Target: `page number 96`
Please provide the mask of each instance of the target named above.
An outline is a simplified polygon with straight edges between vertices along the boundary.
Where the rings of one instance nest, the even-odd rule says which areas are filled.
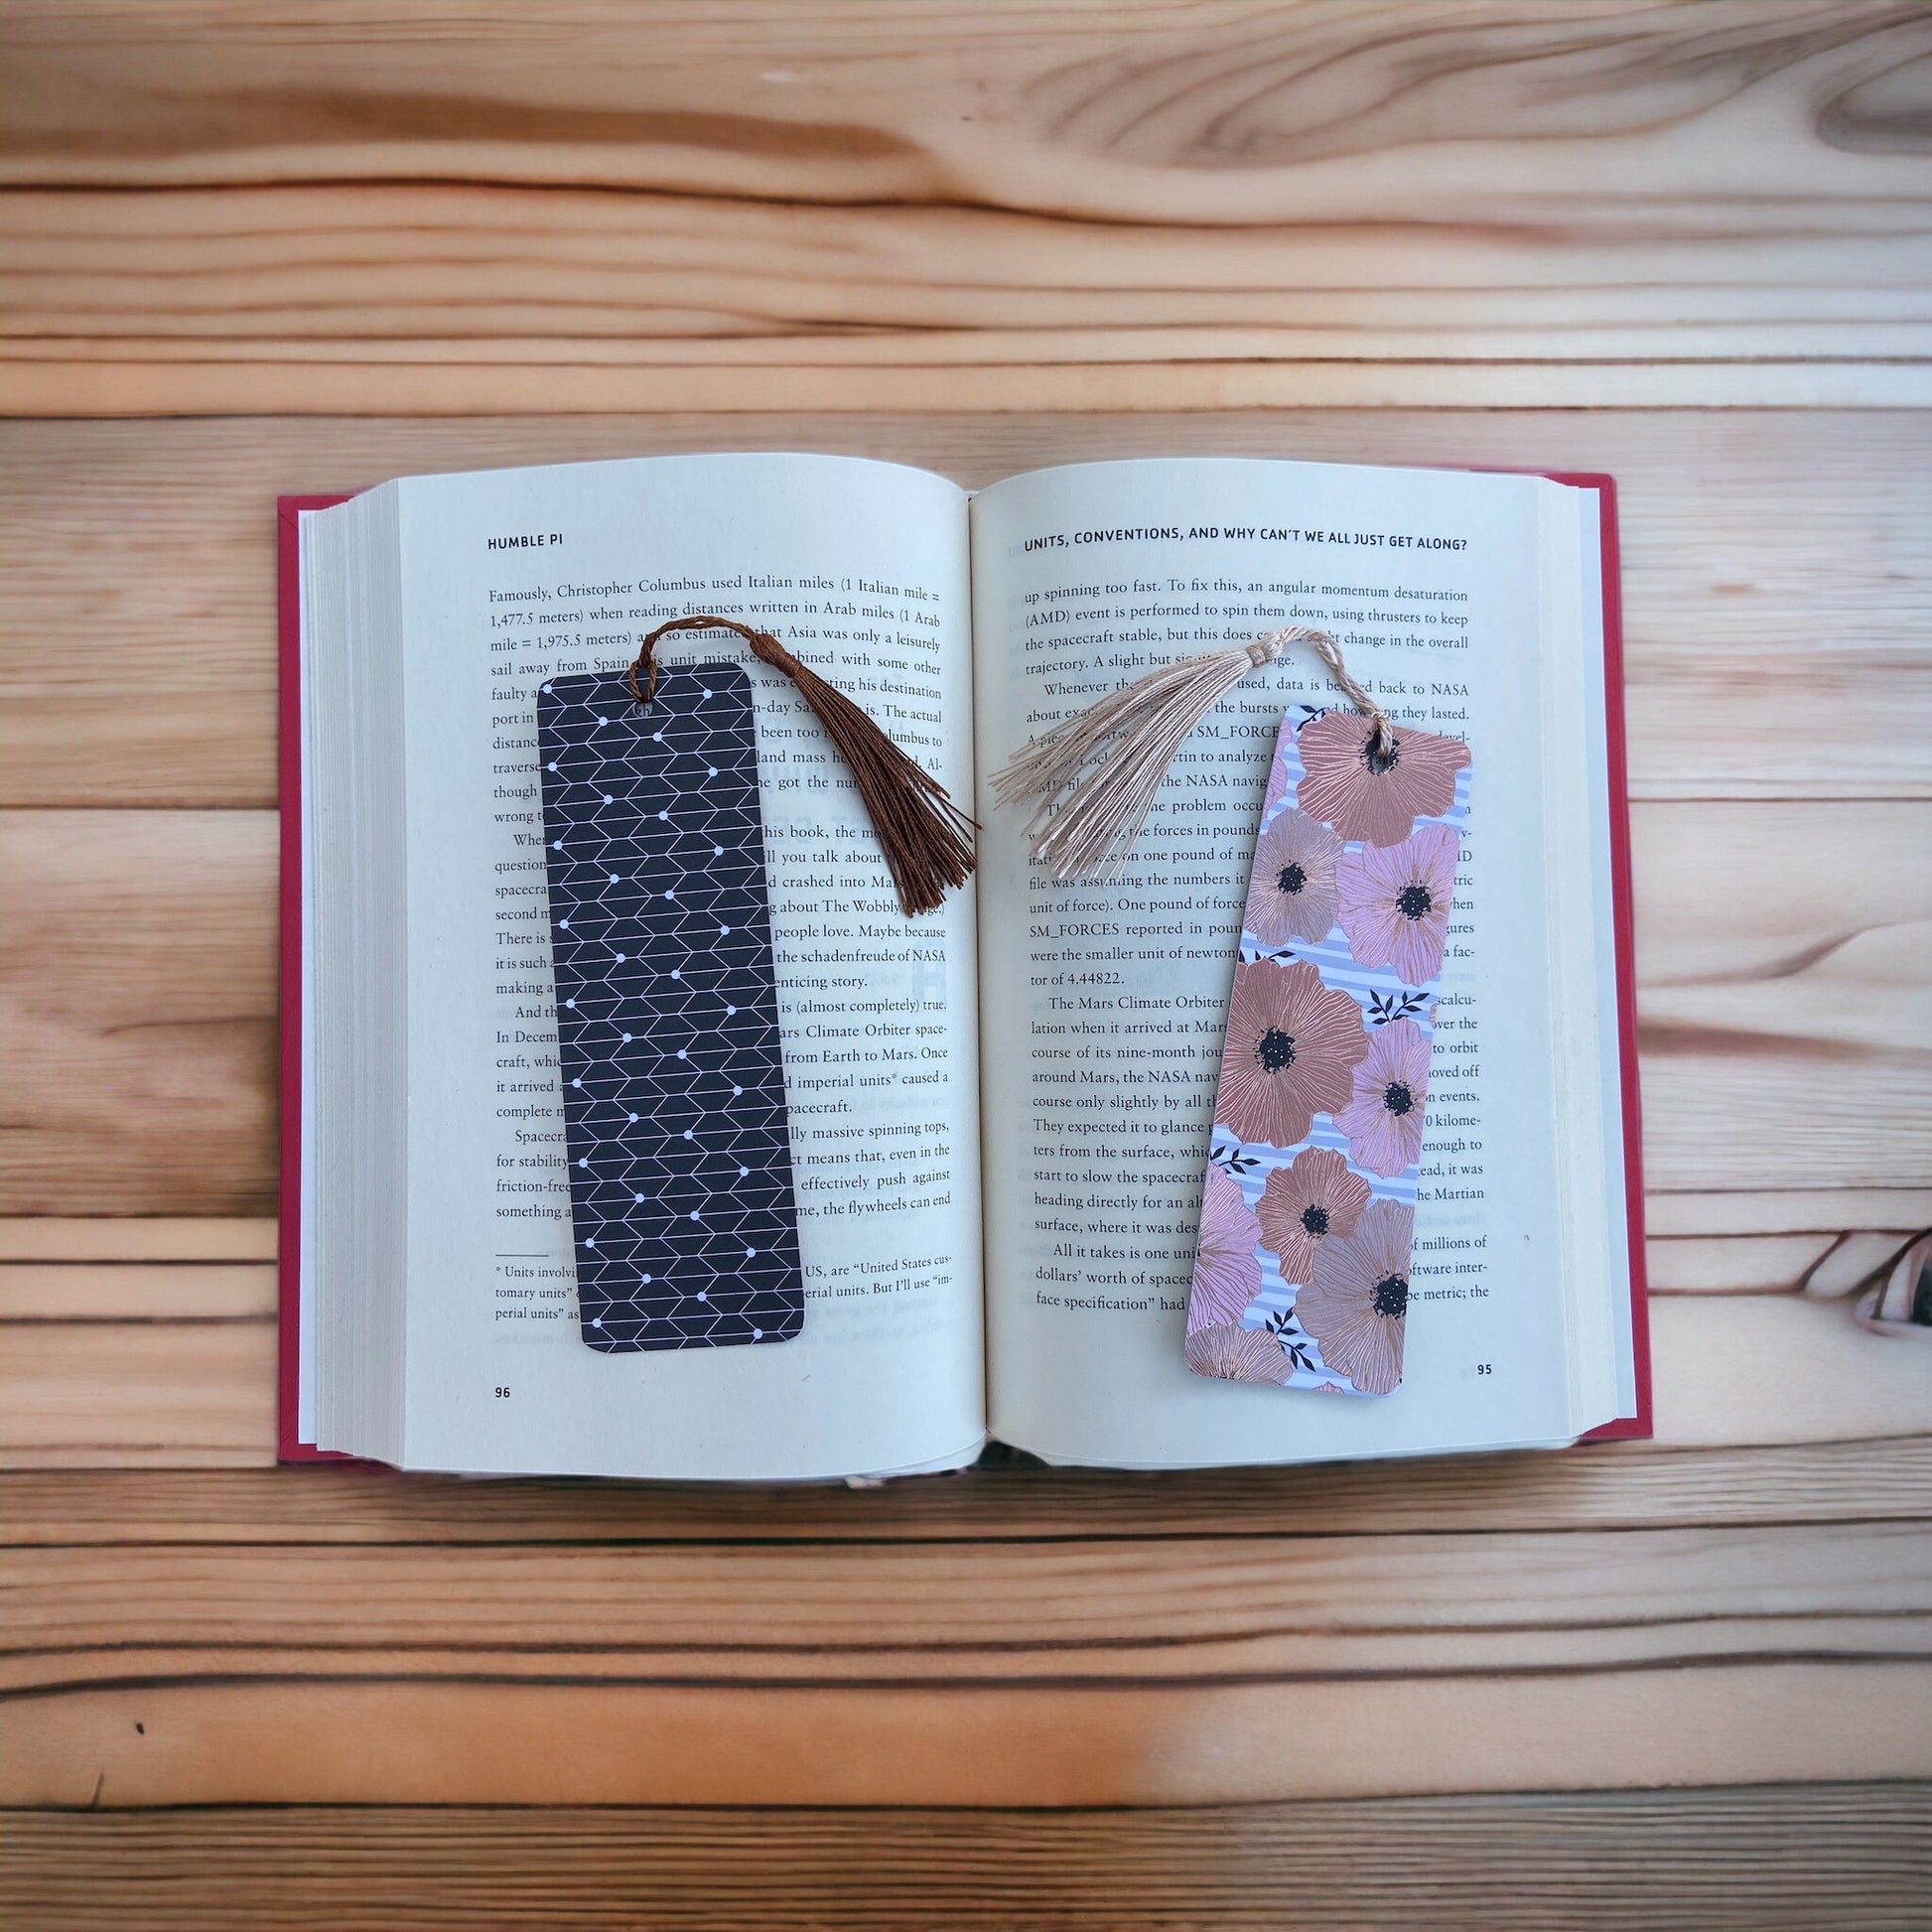
[[[505,1385],[496,1385],[494,1389],[494,1396],[499,1399],[509,1398],[511,1392],[509,1387]]]

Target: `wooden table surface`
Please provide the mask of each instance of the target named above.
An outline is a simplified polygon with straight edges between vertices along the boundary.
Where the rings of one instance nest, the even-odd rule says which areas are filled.
[[[1932,1924],[1932,1347],[1863,1331],[1825,1286],[1932,1220],[1932,9],[1884,0],[1307,0],[1307,4],[995,4],[3,0],[0,57],[0,1919],[11,1926],[1250,1925],[1864,1928]],[[1601,469],[1621,480],[1658,1420],[1655,1445],[1400,1466],[1134,1478],[1007,1466],[866,1492],[434,1480],[272,1465],[275,954],[272,497],[438,468],[773,444],[897,456],[976,482],[1054,459],[1181,451]]]

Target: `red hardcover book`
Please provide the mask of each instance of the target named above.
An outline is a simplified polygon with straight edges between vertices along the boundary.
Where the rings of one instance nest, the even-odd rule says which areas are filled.
[[[283,1461],[353,1461],[352,1457],[317,1448],[301,1410],[304,1329],[302,1296],[304,1134],[304,963],[302,633],[300,516],[346,500],[342,494],[286,496],[278,504],[279,705],[281,831],[280,1305],[278,1454]],[[1609,884],[1613,912],[1617,1056],[1623,1161],[1623,1212],[1628,1238],[1629,1363],[1634,1382],[1633,1412],[1592,1430],[1582,1441],[1644,1438],[1652,1433],[1651,1367],[1646,1304],[1639,1079],[1636,1049],[1633,925],[1616,492],[1612,478],[1597,474],[1549,472],[1551,481],[1598,494],[1599,508],[1604,730],[1608,792]]]

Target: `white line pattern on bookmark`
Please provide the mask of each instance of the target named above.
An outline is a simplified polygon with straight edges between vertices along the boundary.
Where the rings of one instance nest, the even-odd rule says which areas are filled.
[[[594,1349],[615,1352],[776,1342],[798,1333],[804,1316],[794,1191],[767,903],[752,689],[742,666],[718,664],[662,670],[650,706],[635,705],[619,674],[555,678],[539,692],[538,716],[565,1116],[582,1336]]]

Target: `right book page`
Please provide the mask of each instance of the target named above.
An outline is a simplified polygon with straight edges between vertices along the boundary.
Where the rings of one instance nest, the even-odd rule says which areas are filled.
[[[1291,1460],[1565,1441],[1631,1408],[1600,623],[1591,494],[1535,478],[1212,459],[1092,464],[1018,477],[980,493],[972,507],[981,864],[981,979],[990,1427],[996,1437],[1053,1459],[1145,1467]],[[1474,773],[1430,1083],[1403,1386],[1387,1399],[1352,1399],[1197,1378],[1181,1359],[1185,1305],[1241,907],[1276,731],[1289,705],[1344,703],[1305,650],[1243,677],[1183,747],[1130,861],[1104,885],[1056,885],[1027,859],[1026,811],[994,805],[986,779],[1031,738],[1152,667],[1297,623],[1327,629],[1397,722],[1467,738]]]

